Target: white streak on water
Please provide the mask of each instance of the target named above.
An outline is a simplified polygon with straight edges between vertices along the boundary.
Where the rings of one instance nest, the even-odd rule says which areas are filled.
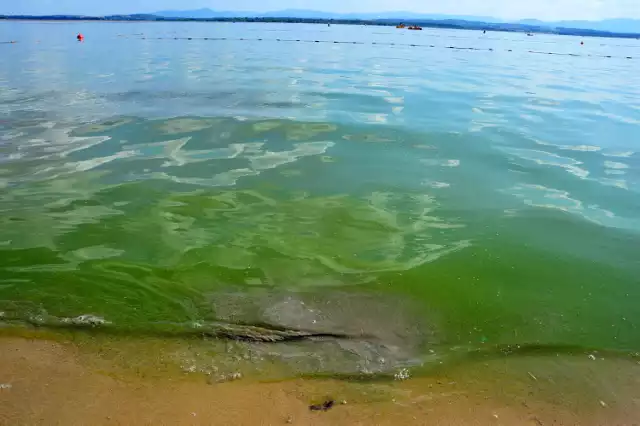
[[[90,170],[118,159],[121,159],[133,157],[136,155],[136,151],[122,151],[113,155],[105,157],[101,157],[93,158],[89,160],[80,161],[72,163],[66,163],[64,166],[73,171],[82,172]]]
[[[630,166],[624,163],[609,161],[605,161],[604,164],[605,167],[611,169],[626,169]]]
[[[303,157],[324,154],[328,148],[334,146],[334,142],[309,142],[307,143],[300,143],[294,144],[295,150],[274,152],[266,151],[262,154],[248,157],[252,167],[255,170],[263,170],[275,168],[281,165],[294,162]]]
[[[628,151],[624,152],[616,152],[604,153],[603,155],[607,157],[608,157],[629,158],[635,154],[635,152],[631,151]]]
[[[460,160],[456,159],[438,160],[440,159],[421,159],[420,162],[428,166],[451,167],[456,167],[460,166]]]

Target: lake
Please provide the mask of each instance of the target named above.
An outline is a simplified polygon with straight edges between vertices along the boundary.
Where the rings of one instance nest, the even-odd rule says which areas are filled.
[[[2,22],[0,26],[0,47],[0,317],[6,327],[87,328],[90,333],[187,339],[201,334],[239,341],[235,350],[278,359],[300,371],[318,373],[385,373],[478,354],[534,349],[556,353],[599,351],[625,355],[640,351],[640,147],[640,41],[449,30],[406,31],[390,27],[303,25],[298,24]],[[282,345],[255,343],[278,340]]]

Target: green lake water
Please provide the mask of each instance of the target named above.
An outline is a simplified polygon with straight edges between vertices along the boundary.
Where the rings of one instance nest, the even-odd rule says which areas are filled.
[[[636,40],[590,39],[544,35],[428,30],[419,33],[379,27],[261,24],[176,24],[0,23],[1,41],[18,40],[0,46],[0,316],[6,325],[71,326],[91,321],[99,329],[142,335],[167,332],[191,334],[215,322],[268,323],[298,329],[313,329],[317,317],[281,305],[284,299],[321,307],[321,330],[351,331],[350,326],[379,335],[384,349],[409,346],[412,350],[398,352],[394,367],[426,362],[432,354],[514,345],[640,352],[640,42]],[[85,33],[85,43],[74,42],[77,31]],[[361,349],[340,347],[358,358]]]

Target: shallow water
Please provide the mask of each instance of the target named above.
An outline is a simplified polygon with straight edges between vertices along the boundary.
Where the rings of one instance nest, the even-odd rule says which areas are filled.
[[[120,333],[190,335],[226,322],[349,334],[348,341],[272,346],[267,349],[284,355],[315,353],[329,360],[341,351],[362,371],[375,371],[443,359],[447,354],[508,345],[639,352],[640,200],[640,79],[637,72],[640,41],[590,38],[580,47],[580,38],[434,30],[407,32],[395,28],[266,24],[1,23],[0,35],[20,43],[1,45],[0,92],[0,311],[5,322],[58,326],[86,325]],[[337,363],[320,363],[313,371],[338,369]],[[75,43],[76,32],[84,32],[87,42]],[[224,40],[184,40],[188,37],[228,38]],[[534,52],[566,53],[579,56],[542,55]]]

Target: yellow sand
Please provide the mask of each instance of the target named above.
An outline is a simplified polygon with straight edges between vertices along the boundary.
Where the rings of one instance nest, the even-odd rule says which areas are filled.
[[[87,348],[73,343],[14,337],[1,337],[0,345],[0,425],[272,425],[506,425],[631,425],[640,423],[640,366],[635,361],[591,359],[587,356],[500,359],[458,367],[434,377],[412,379],[400,382],[355,383],[333,380],[295,380],[273,383],[262,383],[243,379],[228,383],[208,384],[205,378],[182,373],[150,375],[134,368],[125,368],[99,352],[88,353]],[[327,398],[336,399],[336,405],[327,412],[310,412],[309,404],[322,402]]]

